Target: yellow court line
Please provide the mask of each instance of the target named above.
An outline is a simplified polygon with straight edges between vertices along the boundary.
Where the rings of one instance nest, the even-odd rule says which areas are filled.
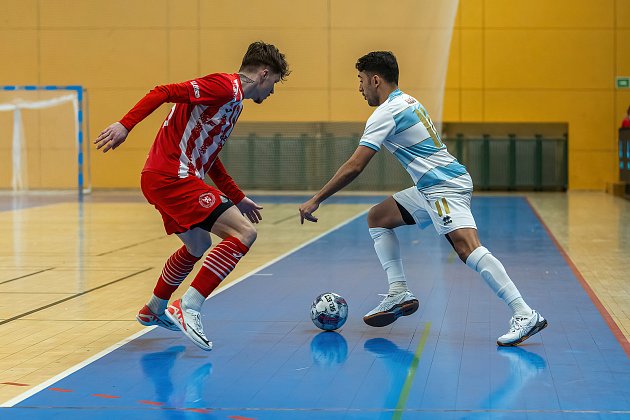
[[[413,380],[414,379],[419,362],[430,331],[431,323],[427,322],[417,347],[414,353],[413,359],[409,368],[405,382],[401,390],[401,393],[392,419],[396,420],[402,418]]]

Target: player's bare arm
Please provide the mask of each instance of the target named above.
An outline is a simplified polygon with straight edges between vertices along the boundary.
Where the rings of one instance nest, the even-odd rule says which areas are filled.
[[[363,171],[369,162],[376,153],[376,151],[366,146],[358,146],[352,156],[339,168],[334,176],[326,183],[322,189],[309,200],[301,205],[299,208],[301,224],[306,220],[316,223],[318,219],[312,215],[323,201],[348,185]]]
[[[104,153],[111,149],[116,149],[119,145],[123,143],[127,137],[129,132],[120,122],[115,122],[101,132],[97,138],[93,143],[96,144],[96,148],[99,149],[103,148]]]

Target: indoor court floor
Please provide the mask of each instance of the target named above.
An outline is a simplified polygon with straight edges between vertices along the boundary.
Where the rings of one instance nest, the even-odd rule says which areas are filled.
[[[461,263],[446,240],[437,236],[432,226],[422,231],[412,226],[398,229],[409,285],[421,302],[418,312],[381,329],[365,326],[361,317],[378,303],[387,283],[367,233],[366,213],[383,195],[346,195],[332,198],[318,210],[319,223],[300,226],[297,208],[308,196],[259,194],[251,197],[264,206],[257,243],[221,287],[203,306],[203,323],[215,349],[208,353],[197,348],[183,334],[139,325],[134,316],[147,299],[167,257],[181,245],[176,237],[165,236],[158,213],[137,193],[93,193],[79,203],[73,195],[0,195],[0,403],[0,419],[236,419],[587,419],[630,418],[630,282],[630,202],[604,193],[573,192],[569,193],[474,194],[473,207],[482,243],[501,260],[527,302],[549,320],[549,327],[516,348],[497,348],[496,338],[508,331],[509,311],[476,274]],[[309,310],[313,298],[328,290],[344,295],[350,308],[348,322],[337,332],[321,332],[310,322]]]

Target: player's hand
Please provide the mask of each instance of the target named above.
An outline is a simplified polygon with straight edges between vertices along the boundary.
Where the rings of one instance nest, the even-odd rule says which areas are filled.
[[[262,216],[259,210],[263,209],[263,207],[258,205],[252,200],[246,197],[244,197],[236,206],[241,212],[245,216],[253,223],[257,224],[262,220]]]
[[[116,122],[108,127],[102,131],[94,142],[97,145],[96,148],[99,149],[103,148],[104,153],[111,149],[114,149],[124,142],[129,132],[120,122]]]
[[[311,222],[316,222],[319,220],[311,214],[318,210],[319,204],[310,200],[301,205],[299,208],[301,224],[304,224],[304,220],[307,220]]]

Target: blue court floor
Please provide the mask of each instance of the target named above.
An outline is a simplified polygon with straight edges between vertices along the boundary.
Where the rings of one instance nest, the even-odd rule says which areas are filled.
[[[548,319],[549,327],[517,348],[497,348],[496,338],[507,331],[510,313],[476,273],[461,263],[444,238],[438,237],[432,227],[420,232],[415,226],[397,229],[410,287],[422,303],[418,312],[382,329],[364,325],[361,317],[376,305],[387,288],[387,282],[373,249],[364,214],[208,300],[203,308],[205,331],[215,345],[212,353],[203,352],[178,333],[156,328],[0,413],[1,418],[92,419],[458,419],[584,419],[630,418],[630,364],[626,353],[524,197],[474,197],[473,205],[482,243],[500,259],[530,305]],[[349,305],[349,319],[339,332],[321,332],[310,322],[309,311],[312,298],[328,290],[344,295]]]

